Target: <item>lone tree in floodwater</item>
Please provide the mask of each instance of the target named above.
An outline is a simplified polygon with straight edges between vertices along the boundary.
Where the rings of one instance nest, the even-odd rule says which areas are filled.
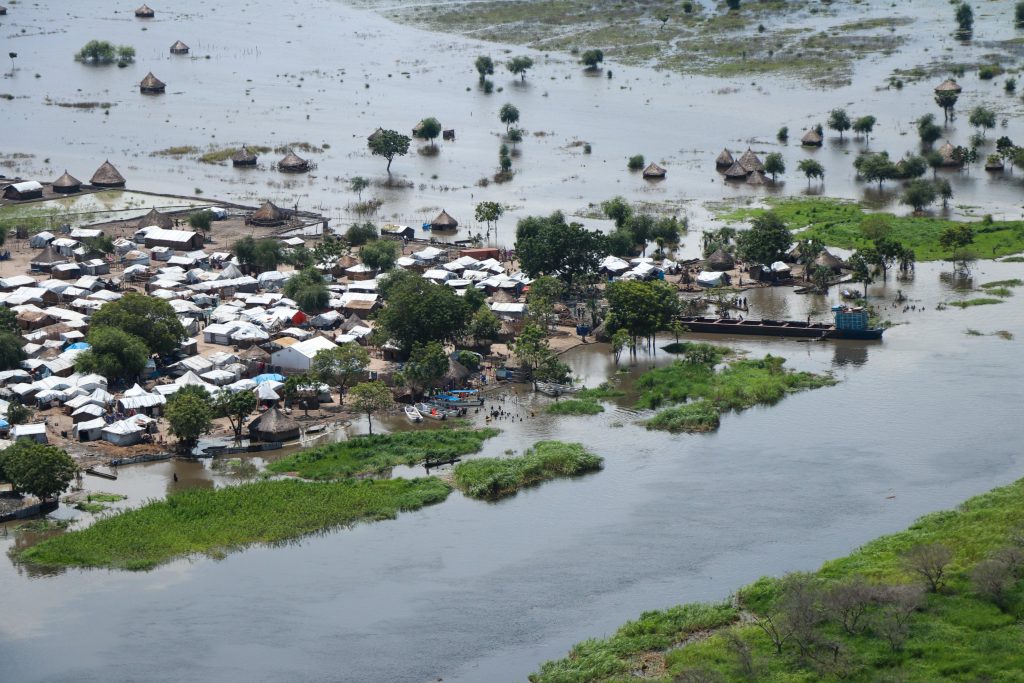
[[[359,201],[361,201],[361,192],[367,188],[370,184],[369,180],[360,176],[356,176],[351,179],[349,184],[351,191],[355,192]]]
[[[929,113],[922,116],[918,119],[917,126],[919,136],[922,144],[927,146],[931,145],[941,137],[942,129],[934,122],[934,115]]]
[[[869,138],[877,121],[875,117],[870,115],[860,117],[853,121],[852,125],[852,129],[855,133],[863,136],[867,141]]]
[[[957,6],[955,16],[958,27],[958,35],[964,36],[968,35],[972,32],[974,19],[973,15],[973,11],[970,5],[966,2],[962,2]]]
[[[942,108],[944,113],[944,120],[948,122],[954,118],[954,108],[958,100],[959,95],[956,91],[950,90],[941,90],[936,92],[934,97],[936,104]]]
[[[825,172],[824,171],[824,167],[818,161],[811,159],[803,159],[798,164],[798,170],[805,174],[809,187],[812,178],[816,178],[823,181]]]
[[[393,160],[396,156],[403,156],[407,154],[411,140],[410,138],[396,131],[390,130],[382,130],[369,141],[369,147],[373,155],[382,156],[388,160],[387,171],[390,176],[390,167]]]
[[[518,108],[510,103],[506,103],[499,109],[499,120],[506,125],[506,131],[507,133],[511,125],[519,121],[520,114]]]
[[[777,152],[773,152],[768,154],[765,159],[764,166],[765,172],[772,176],[773,183],[776,179],[776,176],[780,174],[784,174],[786,170],[785,163],[781,154]]]
[[[603,61],[604,58],[603,51],[599,49],[592,49],[584,52],[581,57],[581,63],[585,65],[592,70],[596,70]]]
[[[350,391],[353,407],[358,411],[366,414],[368,421],[368,431],[372,435],[372,415],[376,412],[384,412],[394,407],[394,401],[390,391],[381,381],[372,381],[359,384]]]
[[[851,128],[851,122],[849,117],[844,109],[835,109],[830,112],[827,124],[829,128],[838,132],[842,141],[845,132]]]
[[[494,72],[494,67],[493,60],[488,56],[479,56],[475,61],[475,67],[478,72],[480,85],[484,83],[487,75],[492,75]]]
[[[442,126],[438,119],[433,117],[429,117],[422,120],[417,127],[416,134],[418,138],[430,141],[432,147],[436,146],[434,142],[442,130]]]
[[[971,110],[969,117],[969,122],[973,127],[978,128],[983,138],[987,130],[995,127],[996,123],[996,117],[995,112],[982,105],[978,105]]]
[[[527,56],[517,56],[510,60],[506,65],[508,70],[512,73],[520,76],[522,81],[525,81],[526,72],[533,67],[533,59]]]

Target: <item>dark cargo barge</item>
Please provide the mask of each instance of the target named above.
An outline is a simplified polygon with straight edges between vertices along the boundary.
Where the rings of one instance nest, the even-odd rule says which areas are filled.
[[[750,320],[731,318],[717,318],[693,316],[682,316],[678,320],[692,332],[699,333],[752,335],[822,339],[881,340],[884,328],[868,328],[868,314],[863,308],[833,307],[835,318],[835,324],[802,321]]]

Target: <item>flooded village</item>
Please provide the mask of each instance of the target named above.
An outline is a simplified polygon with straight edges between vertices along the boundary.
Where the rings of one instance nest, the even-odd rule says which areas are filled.
[[[1010,680],[1024,668],[1017,625],[1024,605],[1024,460],[1015,418],[1023,398],[1019,345],[1024,333],[1024,102],[1019,91],[1024,3],[734,1],[593,6],[575,2],[445,3],[429,6],[323,0],[302,6],[206,6],[189,0],[170,6],[6,2],[0,32],[11,64],[0,81],[0,515],[1,659],[12,680],[215,680],[459,681]]]

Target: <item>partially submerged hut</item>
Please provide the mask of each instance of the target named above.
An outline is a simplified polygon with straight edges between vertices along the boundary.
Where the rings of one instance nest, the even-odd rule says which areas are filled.
[[[155,15],[155,11],[147,5],[145,4],[135,10],[135,16],[138,18],[153,18]]]
[[[1000,172],[1004,170],[1004,164],[1001,158],[995,154],[990,154],[987,158],[984,168],[986,171],[993,172]]]
[[[3,6],[0,6],[0,16],[8,14],[7,13],[7,8]]]
[[[826,267],[834,273],[840,273],[844,266],[841,260],[826,249],[821,252],[813,261],[813,266],[818,267]]]
[[[724,173],[726,179],[736,181],[741,180],[745,180],[749,172],[736,160]]]
[[[729,168],[736,162],[730,151],[725,147],[718,156],[715,163],[717,168]]]
[[[754,185],[764,185],[768,182],[766,177],[764,173],[759,170],[754,170],[756,171],[751,172],[747,178],[747,184]]]
[[[719,272],[731,270],[735,267],[735,261],[732,255],[720,247],[711,254],[706,260],[707,269],[711,271],[717,271]]]
[[[258,226],[267,227],[279,226],[285,223],[286,217],[283,211],[269,200],[264,202],[260,208],[250,216],[250,223]]]
[[[156,226],[163,229],[171,229],[175,228],[173,219],[153,208],[136,223],[136,230],[140,230],[147,227]]]
[[[177,40],[170,48],[170,53],[179,55],[188,54],[190,50],[189,46],[180,40]]]
[[[942,165],[945,166],[956,167],[962,164],[957,160],[955,150],[956,148],[947,140],[945,144],[940,147],[937,152],[942,159]]]
[[[801,144],[804,146],[822,146],[823,142],[823,138],[816,128],[812,128],[807,130],[801,139]]]
[[[764,171],[764,165],[756,154],[748,147],[748,148],[740,158],[738,162],[749,174],[755,171]]]
[[[165,92],[166,84],[154,76],[153,72],[149,72],[145,78],[140,82],[140,92],[144,94],[161,94]]]
[[[653,162],[651,162],[642,172],[642,177],[649,179],[661,179],[665,178],[667,173],[666,169]]]
[[[258,158],[256,154],[249,150],[244,144],[231,158],[232,164],[235,167],[249,167],[256,166]]]
[[[90,180],[90,184],[97,187],[124,187],[126,183],[125,179],[108,160],[99,167]]]
[[[368,145],[373,143],[379,136],[383,134],[384,130],[380,126],[367,137],[367,141]]]
[[[431,223],[430,226],[432,230],[451,231],[455,230],[458,226],[458,222],[443,209]]]
[[[54,192],[68,194],[80,191],[82,182],[72,176],[66,170],[61,176],[51,184]]]
[[[278,162],[278,170],[283,172],[292,173],[303,173],[309,171],[309,162],[295,154],[293,151],[289,150],[285,157]]]
[[[946,92],[952,92],[958,94],[962,92],[962,88],[954,79],[947,79],[935,88],[935,93]]]
[[[248,425],[250,439],[255,441],[278,442],[289,441],[298,439],[300,431],[300,424],[275,406],[270,408]]]

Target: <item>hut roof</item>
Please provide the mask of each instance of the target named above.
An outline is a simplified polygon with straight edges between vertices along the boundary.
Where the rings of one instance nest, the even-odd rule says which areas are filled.
[[[448,214],[446,210],[442,210],[435,219],[431,223],[431,227],[447,227],[454,228],[458,226],[458,221]]]
[[[178,40],[171,46],[170,51],[173,53],[186,53],[190,50],[189,46],[182,41]]]
[[[465,381],[472,373],[463,365],[453,359],[449,358],[449,368],[444,378],[444,382],[449,382],[460,383]]]
[[[161,90],[165,88],[166,84],[160,80],[150,71],[140,83],[141,88],[149,90]]]
[[[748,148],[740,158],[738,162],[741,166],[749,172],[765,170],[763,164],[756,154],[749,148]]]
[[[154,208],[150,210],[147,214],[140,219],[136,225],[137,230],[147,227],[154,226],[164,229],[174,229],[174,220]]]
[[[716,159],[716,166],[726,168],[731,166],[735,161],[730,151],[725,147]]]
[[[248,149],[244,144],[240,149],[233,154],[231,158],[233,162],[249,162],[257,160],[257,155]]]
[[[300,427],[299,423],[290,417],[284,414],[285,413],[275,406],[266,411],[248,425],[251,433],[255,433],[266,436],[282,436],[298,432]]]
[[[952,92],[959,93],[962,91],[962,87],[953,79],[948,79],[935,88],[935,92]]]
[[[732,269],[735,265],[735,261],[732,255],[720,247],[710,255],[706,261],[709,269],[716,271],[724,271]]]
[[[813,261],[813,265],[826,267],[834,272],[838,272],[843,268],[844,264],[839,258],[832,254],[826,249],[821,252]]]
[[[959,165],[954,156],[955,148],[947,139],[946,143],[937,150],[938,153],[942,158],[944,165]]]
[[[77,179],[72,176],[66,171],[56,180],[52,184],[53,189],[76,189],[80,188],[82,183]]]
[[[270,353],[258,346],[253,345],[241,353],[239,357],[242,359],[252,361],[252,360],[261,361],[265,361],[272,357]]]
[[[367,138],[367,142],[372,142],[376,138],[384,132],[383,128],[379,127],[371,133]]]
[[[251,220],[262,223],[283,222],[285,218],[284,212],[269,200],[264,202],[260,208],[251,215]]]
[[[748,171],[736,160],[724,173],[728,179],[743,179],[748,175]]]
[[[293,151],[289,150],[285,157],[278,162],[278,167],[280,168],[292,170],[302,170],[308,168],[308,162],[297,155]]]
[[[154,16],[155,14],[154,10],[144,3],[143,5],[135,10],[135,16]]]
[[[661,178],[665,177],[667,172],[666,169],[653,162],[651,162],[642,172],[642,176],[646,178]]]
[[[108,160],[99,167],[92,177],[90,182],[94,185],[107,186],[121,186],[125,185],[125,179]]]
[[[823,140],[821,136],[816,129],[812,128],[805,133],[801,139],[801,144],[808,146],[818,146],[822,144]]]
[[[51,245],[47,245],[45,249],[32,259],[31,263],[36,263],[47,264],[67,261],[67,258],[55,252]]]
[[[767,180],[764,173],[758,170],[754,170],[747,178],[747,183],[753,185],[763,185],[767,183]]]

